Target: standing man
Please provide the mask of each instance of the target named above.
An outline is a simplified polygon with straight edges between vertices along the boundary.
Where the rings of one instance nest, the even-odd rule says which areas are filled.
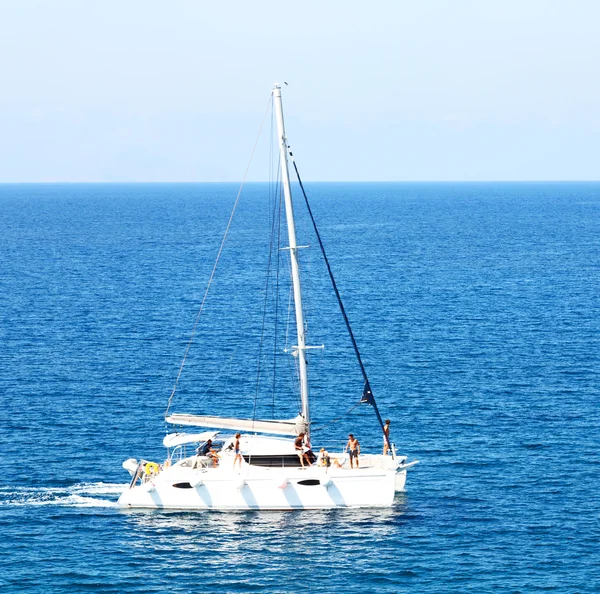
[[[389,435],[390,425],[390,421],[391,420],[387,419],[384,426],[383,430],[384,436],[383,451],[383,455],[387,455],[389,448],[390,439]]]
[[[359,469],[359,463],[360,445],[357,439],[352,435],[354,434],[349,434],[349,438],[345,448],[344,452],[348,451],[350,460],[350,464],[351,468],[354,468],[354,460],[356,463],[356,468]]]

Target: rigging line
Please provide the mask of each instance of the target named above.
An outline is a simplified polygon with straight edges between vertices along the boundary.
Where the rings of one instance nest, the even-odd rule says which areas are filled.
[[[388,446],[391,451],[391,445],[384,428],[384,424],[375,401],[367,374],[348,318],[336,283],[333,274],[326,252],[311,209],[309,203],[294,157],[288,144],[287,148],[295,170],[296,174],[306,205],[325,262],[333,288],[351,340],[364,380],[364,384],[362,396],[359,403],[367,403],[373,406],[375,412]]]
[[[227,372],[233,360],[239,349],[239,345],[237,345],[231,354],[229,358],[224,367],[219,370],[216,374],[213,381],[204,391],[200,396],[201,398],[207,395],[209,391],[213,389],[216,385],[218,381],[221,377],[227,377]],[[225,387],[222,391],[225,392],[227,387],[227,379],[225,382]]]
[[[275,400],[277,372],[278,338],[280,285],[280,263],[281,259],[279,250],[281,243],[281,223],[282,201],[281,191],[279,193],[278,208],[275,215],[277,219],[277,231],[276,254],[275,289],[275,318],[274,322],[275,328],[273,360],[272,403],[272,413],[275,417]]]
[[[287,274],[289,281],[289,289],[287,315],[284,345],[284,351],[287,353],[291,346],[289,337],[291,324],[291,319],[293,308],[293,284],[290,258],[284,258]],[[301,399],[300,394],[297,388],[300,383],[299,363],[297,357],[292,356],[287,358],[288,366],[293,372],[288,375],[290,389],[291,393],[296,394],[296,401],[298,406],[301,407]],[[279,190],[280,194],[280,200],[282,200],[283,190],[280,182]]]
[[[292,356],[288,358],[288,367],[292,368],[294,373],[289,375],[290,388],[292,393],[296,394],[296,401],[298,406],[301,407],[301,397],[297,387],[300,383],[300,375],[298,357],[294,356],[292,351]],[[291,324],[291,315],[293,308],[293,287],[290,281],[288,304],[288,310],[286,330],[285,349],[288,350],[293,351],[292,347],[289,343],[289,332]],[[288,273],[291,277],[291,273],[289,259],[286,258],[286,262],[288,266]]]
[[[350,413],[362,403],[360,402],[356,404],[355,404],[340,416],[336,418],[322,426],[316,429],[312,429],[311,432],[314,433],[321,431],[326,428],[335,423],[339,421]]]
[[[285,349],[289,349],[289,335],[291,323],[290,321],[291,319],[292,304],[293,294],[293,289],[291,285],[288,291],[288,308],[286,324],[285,341]],[[289,264],[288,266],[288,274],[289,272]]]
[[[273,148],[273,124],[274,110],[271,110],[269,142],[268,165],[268,201],[269,207],[268,211],[270,217],[272,212],[271,210],[273,202],[276,201],[276,194],[273,182],[273,169],[274,165]],[[272,222],[269,218],[269,226],[271,226]]]
[[[277,190],[276,183],[274,179],[274,118],[275,117],[274,110],[271,110],[269,144],[269,200],[271,197],[276,204],[277,200]],[[276,382],[275,367],[275,362],[273,365],[273,377],[271,389],[272,393],[272,408],[271,412],[272,418],[275,418],[275,386]],[[275,346],[277,343],[277,297],[276,295],[275,308],[275,327],[274,336]],[[279,264],[279,254],[277,254],[277,267]],[[278,285],[276,283],[276,291]],[[278,249],[278,244],[275,248]]]
[[[249,170],[251,164],[261,135],[263,126],[272,102],[272,96],[270,96],[249,160],[235,200],[233,208],[227,224],[225,232],[220,245],[216,260],[213,266],[206,289],[187,344],[182,362],[179,369],[167,406],[165,413],[165,418],[167,417],[184,367],[192,344],[193,340],[207,297],[212,282],[223,250],[228,233],[230,229]]]
[[[298,406],[301,407],[301,399],[297,389],[300,379],[297,357],[291,356],[286,359],[288,367],[292,372],[287,375],[289,383],[289,388],[291,393],[296,394],[296,401]],[[291,350],[289,340],[289,336],[291,324],[291,314],[293,307],[293,288],[290,283],[288,294],[287,316],[285,329],[284,348],[284,352],[288,353]],[[292,275],[289,270],[289,260],[286,258],[285,260],[288,266],[288,274]]]
[[[273,201],[272,212],[268,213],[272,216],[271,221],[271,228],[267,266],[264,294],[263,307],[263,313],[259,346],[255,394],[252,420],[255,421],[260,382],[261,368],[265,329],[267,314],[267,310],[269,295],[269,283],[272,264],[273,253],[273,249],[275,234],[276,212],[277,202]],[[277,257],[279,256],[277,251]]]

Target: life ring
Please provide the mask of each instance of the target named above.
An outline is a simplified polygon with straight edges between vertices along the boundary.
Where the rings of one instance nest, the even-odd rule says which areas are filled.
[[[159,469],[159,467],[157,463],[153,462],[147,462],[145,466],[145,473],[148,475],[153,474],[157,474]]]

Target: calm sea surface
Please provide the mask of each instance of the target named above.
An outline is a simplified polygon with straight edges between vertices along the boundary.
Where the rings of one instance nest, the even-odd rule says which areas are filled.
[[[391,509],[248,513],[120,511],[115,502],[129,480],[121,461],[132,456],[163,460],[163,415],[238,187],[225,184],[81,185],[0,185],[0,591],[23,592],[596,592],[600,584],[600,183],[458,184],[308,184],[312,204],[383,416],[392,419],[392,437],[399,451],[422,462],[409,472],[407,488]],[[247,185],[173,405],[174,411],[285,417],[297,411],[293,388],[267,379],[276,346],[263,337],[262,373],[256,372],[265,297],[274,293],[265,280],[270,224],[268,186]],[[316,446],[341,447],[349,430],[358,435],[364,451],[379,451],[381,440],[370,407],[351,409],[360,397],[360,378],[315,248],[301,251],[310,343],[326,347],[309,355]],[[316,245],[298,203],[299,244]],[[288,297],[280,299],[279,323],[284,331]],[[287,354],[277,367],[285,373]]]

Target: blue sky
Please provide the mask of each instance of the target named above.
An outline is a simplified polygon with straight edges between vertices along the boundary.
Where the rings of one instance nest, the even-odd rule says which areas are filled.
[[[288,137],[306,180],[338,181],[407,180],[599,180],[600,96],[600,3],[594,0],[402,1],[305,0],[301,2],[263,1],[144,0],[90,2],[62,0],[54,1],[5,2],[0,9],[0,182],[91,181],[236,181],[242,178],[274,81],[288,81],[284,99]],[[249,176],[254,180],[268,179],[266,159],[259,154]]]

